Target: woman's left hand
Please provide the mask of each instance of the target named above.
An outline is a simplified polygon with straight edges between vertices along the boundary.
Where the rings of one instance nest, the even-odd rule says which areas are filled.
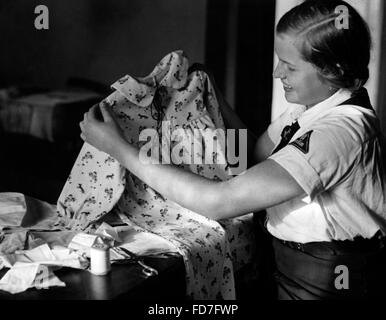
[[[86,142],[92,145],[96,148],[113,156],[115,148],[120,144],[117,142],[122,142],[125,140],[123,134],[114,117],[110,108],[111,108],[106,102],[102,101],[101,103],[93,106],[89,111],[84,114],[84,119],[80,122],[81,134],[81,138]]]

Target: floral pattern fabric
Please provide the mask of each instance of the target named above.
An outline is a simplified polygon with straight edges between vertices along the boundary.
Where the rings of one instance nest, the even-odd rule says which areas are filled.
[[[60,227],[65,229],[91,231],[102,220],[106,213],[113,211],[126,223],[161,236],[171,242],[183,256],[186,270],[187,296],[193,299],[235,299],[234,268],[238,268],[250,261],[254,243],[252,224],[252,215],[217,222],[186,209],[167,199],[121,166],[115,159],[85,143],[58,200],[57,207]],[[220,143],[224,138],[218,129],[225,129],[214,90],[207,75],[202,71],[188,72],[189,61],[180,50],[165,56],[148,77],[136,78],[127,75],[111,85],[116,90],[103,101],[110,105],[125,136],[126,140],[140,148],[150,143],[139,138],[144,129],[153,129],[152,133],[159,133],[150,142],[152,152],[159,149],[158,153],[187,170],[214,180],[225,180],[231,177],[226,161],[224,144]],[[210,146],[214,140],[218,142],[215,152]],[[204,164],[196,159],[212,159]]]

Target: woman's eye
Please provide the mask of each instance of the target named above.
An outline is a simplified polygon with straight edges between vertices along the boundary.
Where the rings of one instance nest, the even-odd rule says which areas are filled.
[[[295,71],[296,71],[296,69],[292,67],[288,66],[288,70],[292,72]]]

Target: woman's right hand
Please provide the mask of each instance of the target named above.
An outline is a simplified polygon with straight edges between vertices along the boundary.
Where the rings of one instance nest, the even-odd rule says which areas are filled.
[[[106,102],[102,101],[101,103],[93,106],[89,111],[85,113],[83,121],[80,123],[81,133],[81,138],[98,149],[111,155],[114,156],[115,150],[119,144],[119,142],[124,142],[125,140],[121,129],[114,118],[111,108]]]

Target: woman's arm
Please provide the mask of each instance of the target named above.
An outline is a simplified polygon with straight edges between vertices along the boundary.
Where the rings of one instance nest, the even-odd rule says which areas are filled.
[[[280,166],[272,160],[267,160],[249,169],[243,174],[223,182],[217,182],[192,173],[172,165],[143,164],[139,159],[138,150],[127,143],[116,145],[115,150],[112,154],[120,163],[147,184],[169,199],[186,208],[216,220],[234,217],[255,211],[259,211],[278,204],[304,193],[295,180]]]
[[[267,208],[285,201],[304,193],[302,189],[292,177],[282,167],[272,160],[268,160],[254,166],[241,175],[224,182],[217,182],[205,178],[172,165],[159,165],[140,162],[139,151],[124,139],[108,108],[100,106],[104,121],[98,121],[95,106],[85,116],[85,120],[81,123],[82,133],[82,138],[99,149],[110,154],[118,160],[122,165],[147,184],[168,198],[184,207],[213,219],[224,219]]]
[[[267,159],[270,155],[275,145],[268,135],[268,131],[267,130],[257,139],[253,152],[253,159],[257,162],[255,163],[259,163]]]

